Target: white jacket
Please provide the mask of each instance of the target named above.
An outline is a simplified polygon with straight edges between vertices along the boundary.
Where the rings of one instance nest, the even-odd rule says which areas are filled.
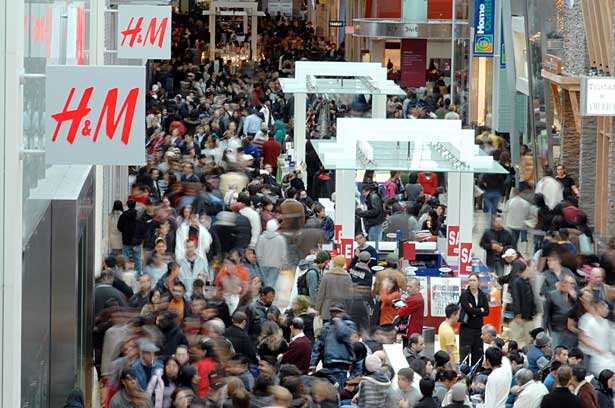
[[[238,211],[242,215],[248,218],[250,222],[251,226],[251,234],[250,247],[255,248],[256,244],[261,233],[262,226],[260,217],[257,211],[250,207],[245,207]]]
[[[190,223],[183,222],[176,231],[176,240],[175,257],[178,262],[184,258],[185,258],[185,249],[186,241],[188,240]],[[212,242],[212,238],[209,232],[206,228],[199,224],[199,230],[198,247],[196,251],[198,255],[202,257],[207,263],[207,253],[209,250]]]
[[[522,387],[520,393],[516,399],[514,403],[513,408],[540,408],[542,400],[544,396],[549,393],[543,383],[534,381],[532,380],[526,384]]]
[[[485,392],[485,408],[504,408],[511,388],[512,378],[512,371],[509,365],[503,363],[500,367],[494,369],[488,377]]]
[[[552,210],[556,206],[563,200],[563,193],[564,189],[562,184],[557,180],[554,177],[546,176],[539,181],[536,186],[535,193],[540,193],[544,195],[546,205]]]

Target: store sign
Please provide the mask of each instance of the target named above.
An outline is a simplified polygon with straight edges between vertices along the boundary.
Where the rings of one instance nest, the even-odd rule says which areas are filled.
[[[342,20],[330,20],[329,23],[329,27],[332,28],[338,28],[343,27],[345,26],[345,22]]]
[[[472,242],[465,242],[460,244],[459,253],[460,253],[459,272],[460,275],[464,275],[468,274],[472,272]]]
[[[494,13],[495,9],[494,4],[494,0],[475,0],[474,31],[473,56],[493,57],[494,53]]]
[[[49,65],[46,74],[46,115],[45,120],[46,138],[46,163],[51,164],[71,164],[136,165],[145,163],[145,128],[144,124],[145,110],[145,66],[59,66]]]
[[[118,57],[123,58],[146,59],[170,59],[171,55],[171,38],[172,30],[171,23],[172,19],[171,14],[171,7],[163,6],[135,6],[123,5],[118,7]]]
[[[584,116],[615,116],[615,78],[611,77],[581,77],[580,85],[581,101],[581,114]]]
[[[449,225],[447,228],[447,255],[450,257],[455,257],[459,255],[459,239],[460,227],[456,226]]]
[[[411,261],[412,260],[416,260],[416,246],[415,242],[408,241],[404,241],[402,247],[402,258],[405,260]]]
[[[354,253],[353,255],[354,240],[350,238],[344,238],[342,239],[341,240],[341,255],[345,256],[346,262],[346,266],[347,268],[350,264],[352,260]]]
[[[279,14],[286,16],[293,16],[293,0],[269,0],[267,8],[270,15],[275,16]]]

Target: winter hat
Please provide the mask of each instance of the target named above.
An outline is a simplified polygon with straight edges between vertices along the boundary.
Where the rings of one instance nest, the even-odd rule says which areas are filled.
[[[376,356],[372,354],[366,357],[364,365],[365,365],[365,369],[369,372],[375,372],[381,369],[382,365],[382,361]]]
[[[318,263],[323,263],[329,260],[330,258],[330,256],[328,252],[324,251],[321,251],[317,254],[315,262]]]
[[[272,219],[268,221],[266,225],[266,230],[269,231],[274,232],[278,230],[279,226],[279,224],[277,220],[276,219]]]
[[[338,255],[333,258],[333,260],[334,266],[339,267],[344,267],[346,263],[346,260],[344,256],[342,255]]]
[[[371,254],[367,251],[362,251],[361,253],[360,251],[359,260],[362,262],[368,262],[371,258]]]
[[[465,400],[466,392],[467,390],[465,385],[461,383],[458,383],[453,385],[451,389],[452,397],[452,402],[464,402]]]

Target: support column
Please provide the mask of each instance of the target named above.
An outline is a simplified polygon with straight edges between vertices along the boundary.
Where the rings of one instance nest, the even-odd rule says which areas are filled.
[[[294,144],[293,146],[295,154],[293,158],[299,167],[305,163],[306,149],[306,93],[297,93],[293,95],[295,99],[294,106],[294,112],[293,135]]]
[[[251,49],[252,61],[256,62],[257,60],[258,62],[258,57],[257,42],[258,34],[257,15],[255,10],[254,13],[251,17],[251,22],[252,26],[251,31]]]
[[[213,5],[210,7],[209,24],[210,37],[209,54],[209,58],[212,63],[215,60],[216,44],[215,40],[216,36],[216,9]]]
[[[595,199],[597,179],[596,175],[597,171],[597,160],[596,149],[598,138],[598,119],[595,117],[582,117],[582,126],[580,138],[579,176],[578,183],[580,195],[579,206],[587,215],[590,223],[594,225],[595,213]]]
[[[342,226],[340,237],[354,239],[355,213],[355,202],[354,198],[355,192],[355,180],[356,170],[336,170],[335,175],[335,224],[341,224]]]
[[[447,211],[447,223],[448,227],[459,227],[458,240],[459,244],[464,243],[472,243],[473,213],[473,191],[474,181],[472,173],[454,173],[452,172],[447,174],[448,178],[447,187],[448,200]],[[449,264],[459,265],[459,258],[456,256],[447,258]],[[447,246],[449,237],[447,233]]]
[[[578,94],[574,91],[566,90],[564,93],[564,102],[562,106],[563,113],[562,134],[562,139],[561,144],[563,147],[562,152],[561,163],[565,165],[567,172],[576,180],[578,180],[579,172],[580,136],[577,127],[576,115],[579,109]]]

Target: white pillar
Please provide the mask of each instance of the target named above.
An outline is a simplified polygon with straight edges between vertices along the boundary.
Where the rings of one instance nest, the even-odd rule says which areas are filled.
[[[217,11],[215,6],[211,5],[210,8],[209,22],[210,38],[209,54],[209,58],[212,63],[215,59],[216,45],[215,39],[216,37],[216,13]]]
[[[258,59],[257,41],[258,35],[257,15],[255,11],[254,13],[251,17],[251,22],[252,26],[251,31],[251,47],[252,61],[256,62]]]
[[[474,180],[472,173],[464,173],[452,172],[448,174],[447,197],[448,201],[447,210],[447,226],[452,227],[456,226],[459,227],[459,243],[472,243],[473,213],[474,206],[473,203],[474,198],[473,193]],[[459,259],[457,255],[454,257],[448,257],[448,263],[458,265]]]
[[[304,93],[296,93],[294,96],[294,119],[293,123],[294,135],[294,147],[295,155],[292,159],[296,161],[298,167],[305,164],[306,148],[306,101],[307,95]]]
[[[23,136],[23,92],[19,76],[23,71],[24,31],[23,27],[24,15],[24,1],[9,1],[4,3],[4,12],[0,14],[0,31],[6,40],[0,46],[0,94],[5,94],[4,102],[0,102],[0,134],[4,135],[3,142],[0,146],[0,168],[5,176],[0,181],[0,246],[2,253],[0,272],[0,356],[2,362],[0,369],[0,408],[21,407],[21,363],[22,321],[22,207],[22,178],[23,172],[20,152]]]

